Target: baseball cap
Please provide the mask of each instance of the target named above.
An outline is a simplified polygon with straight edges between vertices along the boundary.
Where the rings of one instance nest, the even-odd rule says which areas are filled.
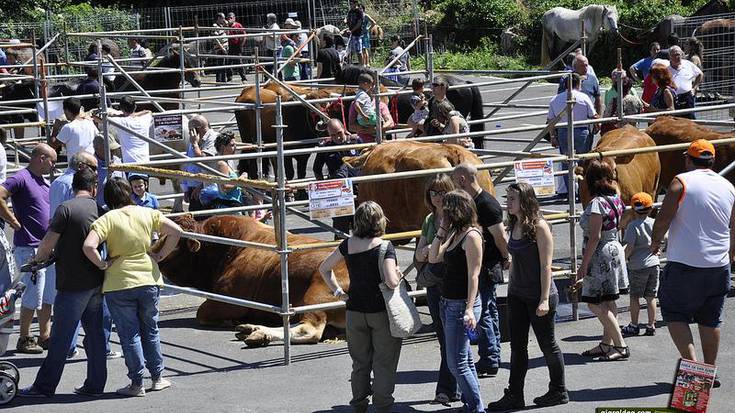
[[[294,19],[290,18],[287,18],[284,23],[284,26],[292,27],[296,27]]]
[[[648,193],[644,192],[639,192],[634,195],[631,199],[631,205],[635,211],[641,211],[652,208],[653,204],[652,197]]]
[[[707,140],[703,139],[697,139],[691,143],[686,152],[691,157],[705,160],[709,159],[713,159],[715,156],[715,149],[713,145]]]

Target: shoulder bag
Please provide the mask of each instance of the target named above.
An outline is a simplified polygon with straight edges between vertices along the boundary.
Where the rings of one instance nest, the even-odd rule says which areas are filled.
[[[402,276],[397,287],[395,289],[388,287],[385,283],[385,276],[383,267],[383,263],[388,246],[389,241],[383,241],[380,247],[378,263],[381,280],[379,287],[383,296],[388,316],[391,335],[396,338],[405,338],[410,336],[417,332],[422,326],[419,313],[415,305],[409,296],[405,278]]]

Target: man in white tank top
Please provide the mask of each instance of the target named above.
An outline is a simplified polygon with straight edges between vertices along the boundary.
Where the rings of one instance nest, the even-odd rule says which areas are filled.
[[[671,183],[654,226],[651,247],[653,252],[657,253],[665,233],[669,230],[668,263],[662,275],[659,296],[662,314],[675,345],[684,359],[697,360],[693,339],[689,324],[695,321],[698,325],[704,362],[714,365],[717,357],[720,333],[719,326],[725,298],[730,286],[730,265],[732,261],[735,232],[735,189],[731,183],[710,169],[714,163],[715,148],[708,140],[700,139],[691,143],[685,155],[687,172],[678,175]],[[720,387],[717,379],[714,387]]]

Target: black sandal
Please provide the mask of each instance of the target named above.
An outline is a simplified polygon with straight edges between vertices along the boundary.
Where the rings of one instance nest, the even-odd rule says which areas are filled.
[[[610,361],[627,360],[630,356],[630,351],[628,346],[616,347],[618,346],[610,346],[611,350],[605,354],[595,358],[594,361]]]
[[[599,343],[597,346],[591,349],[585,351],[581,353],[582,356],[587,357],[596,357],[601,356],[606,354],[610,351],[609,348],[613,346],[603,343]],[[603,346],[607,347],[608,349],[607,351]]]

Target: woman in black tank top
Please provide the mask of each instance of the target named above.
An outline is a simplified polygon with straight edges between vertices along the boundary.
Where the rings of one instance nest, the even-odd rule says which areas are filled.
[[[429,256],[431,262],[443,261],[445,265],[445,274],[441,289],[440,313],[444,330],[447,365],[450,371],[455,378],[462,394],[466,412],[484,412],[485,408],[480,394],[478,377],[475,369],[467,332],[474,330],[480,315],[480,300],[478,294],[479,275],[482,257],[482,236],[477,227],[477,216],[474,202],[465,191],[455,190],[446,194],[443,200],[444,219],[431,245]]]
[[[386,221],[382,208],[375,202],[367,201],[360,204],[355,213],[355,228],[352,236],[344,241],[335,251],[323,261],[319,268],[322,278],[337,298],[347,301],[346,322],[346,333],[349,353],[352,360],[351,384],[353,396],[350,402],[355,412],[367,412],[371,396],[375,411],[391,411],[394,403],[393,393],[397,376],[396,372],[401,350],[402,340],[391,335],[388,317],[385,304],[379,285],[383,283],[394,290],[401,282],[394,248],[389,242],[382,262],[380,262],[381,238],[385,233]],[[350,281],[348,296],[339,285],[332,270],[341,262],[346,262]],[[384,282],[381,278],[381,265],[384,273]],[[374,378],[371,383],[371,371]]]
[[[508,311],[511,342],[511,359],[509,385],[501,399],[488,405],[488,411],[502,411],[516,409],[525,407],[524,392],[524,382],[528,367],[528,347],[529,329],[532,325],[537,340],[542,351],[550,374],[551,380],[548,393],[534,399],[535,404],[541,406],[550,406],[568,403],[569,399],[565,386],[563,355],[555,340],[554,328],[556,308],[558,304],[558,294],[551,276],[551,266],[553,251],[553,240],[550,228],[540,214],[539,207],[533,188],[526,183],[510,184],[507,191],[508,226],[510,233],[508,248],[513,258],[512,262],[508,292]]]

